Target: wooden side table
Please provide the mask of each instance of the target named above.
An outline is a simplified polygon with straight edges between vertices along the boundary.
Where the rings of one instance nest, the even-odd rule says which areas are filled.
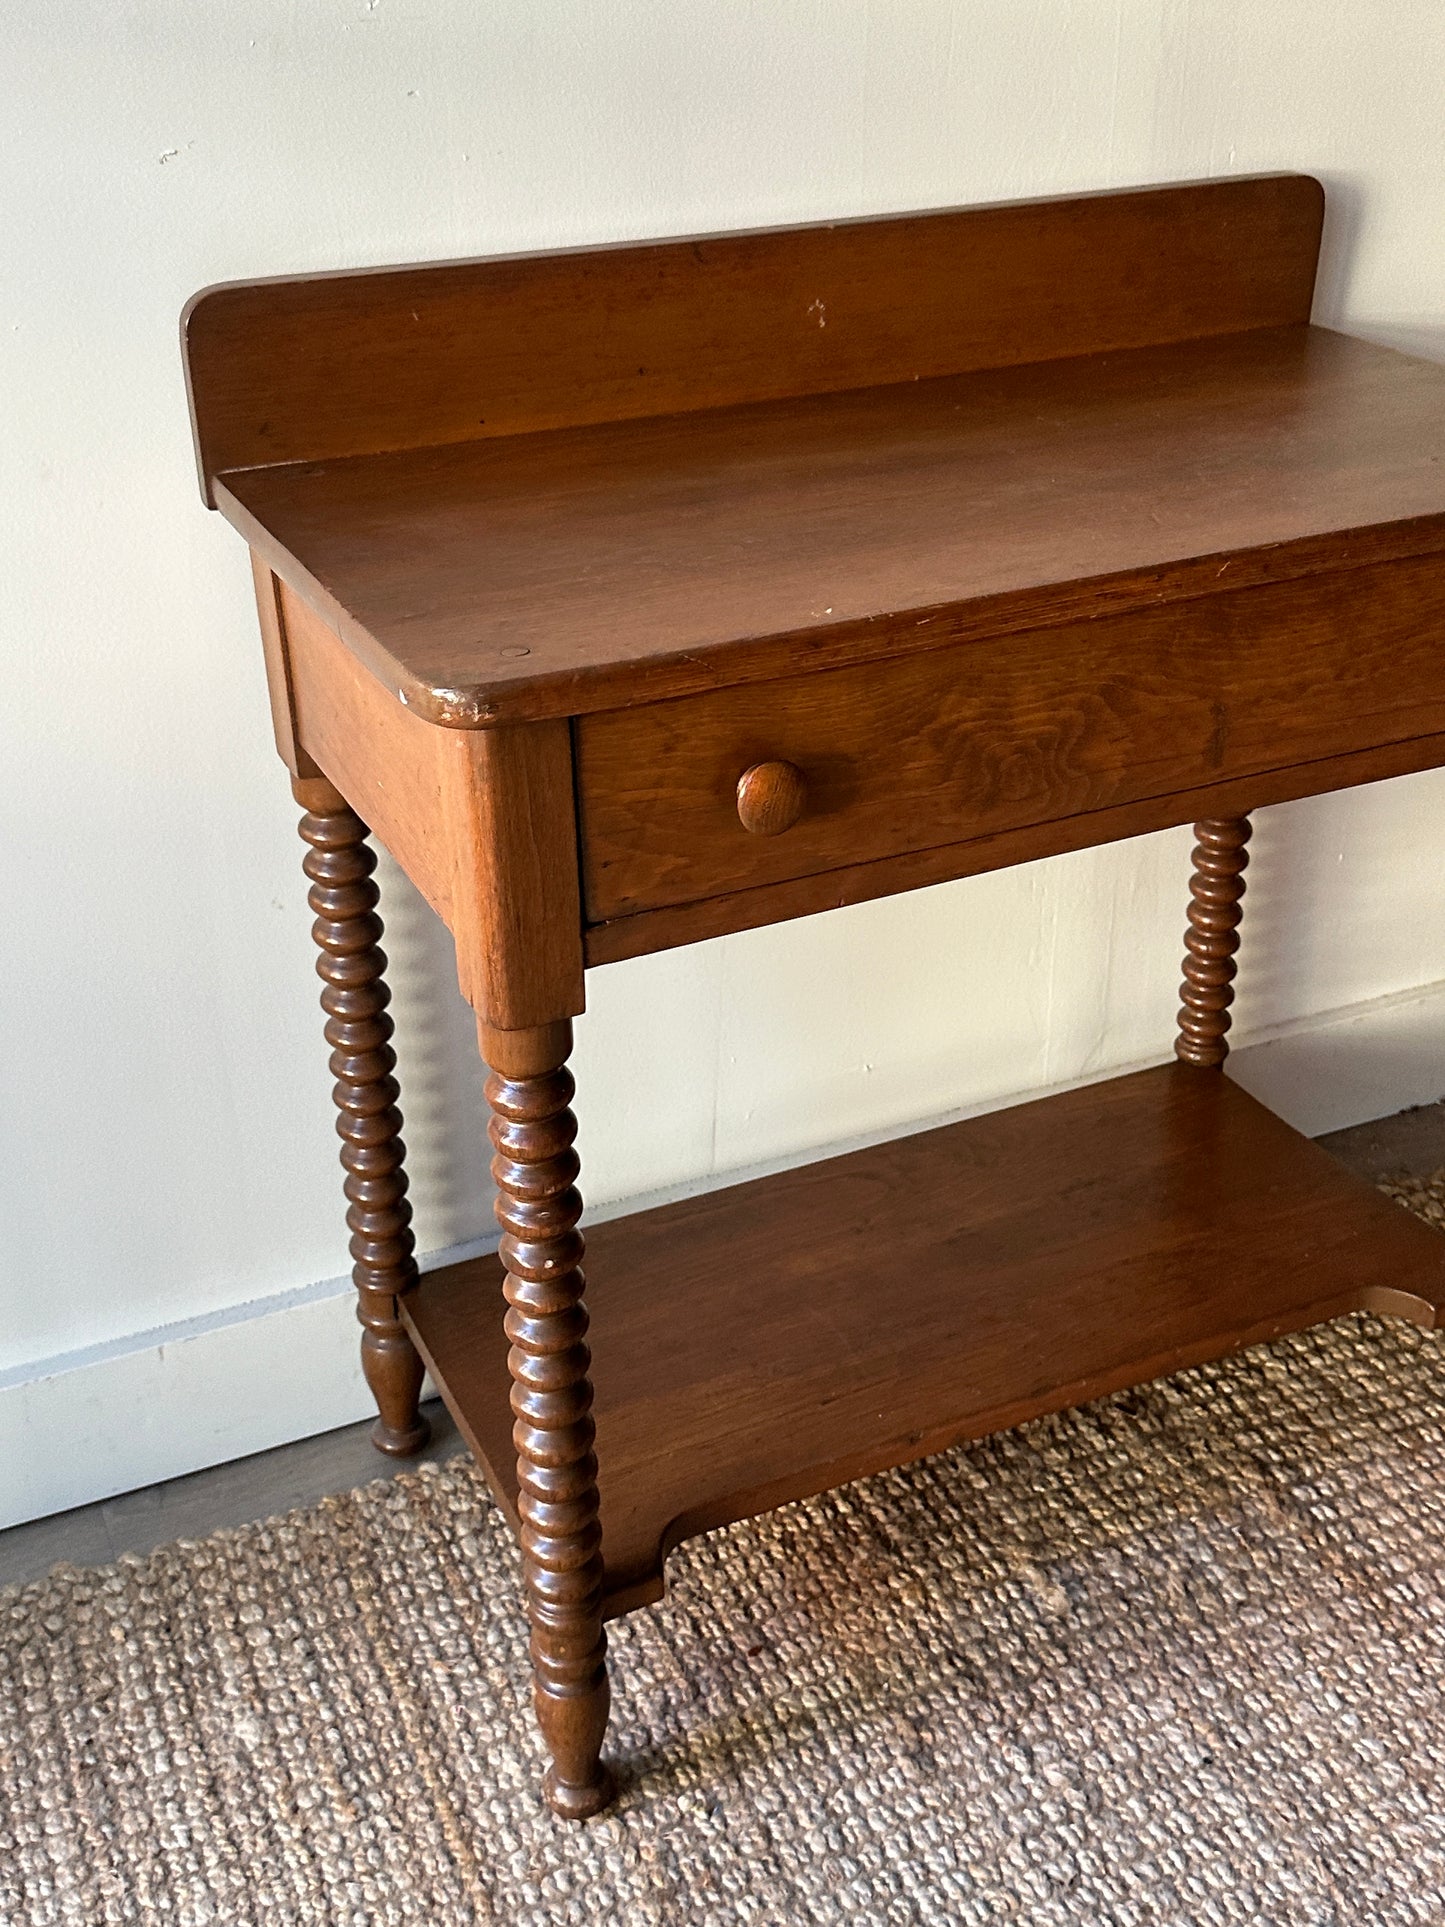
[[[1359,1306],[1431,1323],[1445,1299],[1445,1242],[1345,1172],[1221,1075],[1251,810],[1445,761],[1445,370],[1309,325],[1323,198],[1314,181],[1286,175],[573,253],[219,286],[191,302],[184,333],[203,489],[252,546],[278,742],[302,809],[377,1445],[414,1451],[424,1360],[521,1539],[551,1806],[579,1819],[607,1804],[605,1620],[660,1597],[666,1552],[684,1536]],[[598,1227],[590,1352],[568,1054],[587,966],[1189,821],[1197,824],[1176,1062]],[[419,1277],[413,1257],[369,825],[449,925],[488,1067],[501,1252]]]

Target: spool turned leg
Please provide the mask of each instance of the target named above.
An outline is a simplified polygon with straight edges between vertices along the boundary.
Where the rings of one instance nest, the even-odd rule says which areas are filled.
[[[603,1573],[583,1271],[575,1120],[569,1106],[575,1085],[565,1063],[572,1043],[569,1021],[516,1031],[481,1030],[481,1048],[491,1072],[487,1082],[505,1285],[525,1585],[530,1626],[535,1709],[552,1761],[545,1783],[547,1802],[558,1816],[581,1821],[601,1811],[613,1799],[613,1781],[599,1758],[610,1706],[601,1608]]]
[[[1219,1066],[1225,1059],[1236,965],[1235,961],[1251,824],[1247,817],[1204,820],[1195,824],[1186,948],[1175,1054],[1181,1061],[1200,1066]]]
[[[309,847],[303,866],[308,877],[328,1042],[347,1199],[363,1369],[380,1414],[370,1436],[378,1449],[394,1457],[414,1454],[427,1442],[430,1427],[417,1410],[424,1366],[397,1315],[397,1301],[417,1280],[393,1050],[380,917],[376,914],[375,853],[366,842],[367,828],[328,782],[300,778],[294,788],[305,809],[299,832]]]

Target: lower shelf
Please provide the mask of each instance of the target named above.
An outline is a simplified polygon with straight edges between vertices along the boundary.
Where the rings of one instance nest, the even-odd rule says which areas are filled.
[[[683,1537],[1356,1308],[1395,1313],[1431,1325],[1445,1302],[1445,1239],[1358,1180],[1217,1072],[1170,1064],[601,1225],[587,1236],[598,1454],[609,1615],[660,1597],[665,1553]],[[430,1273],[404,1302],[404,1316],[442,1393],[514,1525],[516,1496],[499,1262],[493,1257]]]

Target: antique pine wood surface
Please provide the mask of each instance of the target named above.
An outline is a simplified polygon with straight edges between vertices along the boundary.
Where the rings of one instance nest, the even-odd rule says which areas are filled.
[[[282,583],[273,597],[260,593],[263,615],[281,623],[290,720],[277,726],[283,759],[293,736],[305,737],[298,757],[318,761],[453,932],[463,994],[497,1024],[520,1027],[579,1012],[585,1007],[570,731],[564,721],[482,732],[444,731],[420,721],[386,692],[334,634]]]
[[[459,726],[582,713],[1010,634],[1009,651],[1030,653],[1029,629],[1445,547],[1445,369],[1327,331],[1295,327],[938,380],[355,459],[229,473],[217,499],[255,548],[417,714]]]
[[[1360,1306],[1431,1322],[1445,1299],[1445,1241],[1338,1166],[1216,1071],[1181,1064],[1139,1073],[588,1229],[595,1408],[608,1610],[618,1612],[659,1596],[662,1556],[678,1539],[760,1509]],[[403,1303],[403,1314],[495,1489],[515,1520],[516,1497],[499,1263],[485,1258],[430,1274]]]
[[[1320,184],[1300,175],[1274,175],[550,253],[230,284],[201,291],[188,305],[181,325],[202,485],[228,469],[417,447],[849,388],[1307,320],[1324,206]]]
[[[589,965],[616,961],[735,932],[1177,826],[1220,813],[1250,813],[1260,807],[1445,765],[1445,734],[1435,734],[1311,763],[1297,763],[1246,777],[1053,820],[892,857],[858,861],[856,848],[840,847],[838,867],[589,925],[584,934],[584,955]]]
[[[1445,762],[1445,370],[1307,325],[1323,206],[1316,182],[1283,176],[551,256],[210,289],[187,312],[187,359],[204,486],[251,542],[277,741],[303,810],[366,1356],[386,1450],[412,1443],[424,1356],[520,1532],[537,1708],[554,1811],[584,1819],[610,1801],[604,1618],[658,1595],[667,1547],[693,1531],[1358,1306],[1432,1322],[1445,1301],[1445,1247],[1222,1077],[1252,808]],[[1194,820],[1178,1063],[597,1227],[584,1300],[570,1026],[591,963]],[[500,1256],[415,1277],[368,826],[449,924],[489,1070]]]
[[[581,718],[576,734],[585,906],[593,922],[828,869],[849,856],[878,858],[1095,811],[1300,762],[1313,762],[1445,729],[1445,555],[1368,566],[1045,630],[990,649],[946,650]],[[780,834],[760,839],[739,822],[738,777],[768,757],[794,764],[807,785],[800,816]]]
[[[319,767],[297,741],[296,693],[291,663],[296,641],[288,632],[286,603],[291,592],[252,550],[251,563],[259,626],[261,631],[274,738],[282,760],[296,778],[311,780],[322,776]],[[293,619],[301,613],[293,610]]]

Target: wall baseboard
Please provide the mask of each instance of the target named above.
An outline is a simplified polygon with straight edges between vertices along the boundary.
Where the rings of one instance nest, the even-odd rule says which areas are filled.
[[[370,1399],[359,1369],[350,1280],[337,1278],[244,1305],[222,1315],[141,1333],[0,1374],[0,1527],[59,1512],[346,1425],[370,1415]],[[1229,1066],[1235,1079],[1297,1128],[1313,1136],[1435,1100],[1445,1093],[1445,981],[1293,1022],[1238,1041]],[[489,1241],[430,1255],[425,1269],[491,1249]],[[728,1173],[729,1183],[755,1174]]]
[[[60,1512],[341,1427],[372,1415],[374,1409],[360,1369],[354,1290],[346,1275],[237,1306],[224,1312],[149,1330],[0,1373],[0,1528]],[[434,1253],[423,1262],[425,1270],[495,1249],[494,1237]]]

